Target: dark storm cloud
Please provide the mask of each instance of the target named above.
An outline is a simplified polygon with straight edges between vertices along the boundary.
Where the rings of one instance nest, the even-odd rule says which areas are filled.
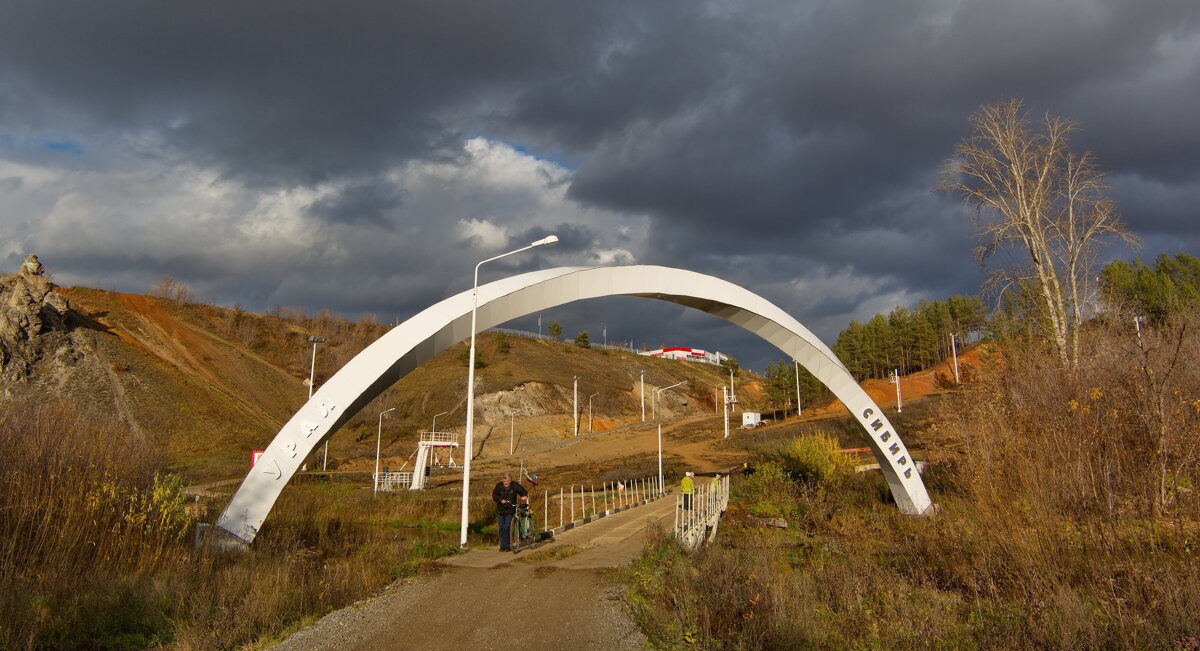
[[[528,6],[489,2],[385,3],[358,1],[333,3],[253,2],[158,3],[152,0],[111,3],[42,0],[7,3],[0,11],[0,67],[12,88],[36,97],[27,108],[30,112],[58,103],[77,114],[84,127],[158,131],[167,142],[192,157],[202,156],[239,177],[265,183],[315,182],[348,173],[369,172],[396,160],[451,155],[463,124],[454,120],[511,91],[510,86],[525,77],[564,77],[588,52],[595,29],[609,23],[595,15],[603,10],[551,2]],[[28,113],[19,117],[34,123],[37,117]]]
[[[16,0],[0,4],[0,219],[17,238],[0,244],[7,261],[31,245],[55,252],[68,277],[151,278],[171,271],[222,300],[331,307],[345,313],[408,314],[469,285],[472,261],[555,232],[562,244],[498,262],[492,273],[629,258],[716,274],[760,292],[830,339],[847,320],[916,300],[977,291],[983,274],[970,259],[971,223],[957,199],[929,191],[937,168],[967,131],[967,116],[982,103],[1018,95],[1037,113],[1046,110],[1081,120],[1075,146],[1097,152],[1130,227],[1152,245],[1195,251],[1200,139],[1200,4],[1192,0],[1014,0],[897,0],[893,2],[439,2],[207,2]],[[668,344],[680,308],[630,309],[618,302],[608,324]],[[516,153],[543,152],[545,165],[528,174],[510,152],[463,144],[473,137],[512,145]],[[88,219],[123,226],[111,242],[75,235]],[[722,337],[719,322],[684,322],[706,336]],[[563,312],[583,324],[609,306]]]
[[[387,179],[371,179],[355,182],[340,190],[335,195],[317,200],[308,209],[308,213],[317,219],[333,222],[380,226],[387,222],[388,216],[396,213],[403,201],[403,190]]]

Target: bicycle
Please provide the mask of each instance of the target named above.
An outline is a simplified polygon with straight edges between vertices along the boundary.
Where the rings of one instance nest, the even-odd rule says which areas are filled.
[[[516,508],[513,525],[514,533],[516,537],[516,544],[512,545],[515,549],[532,541],[534,537],[534,520],[530,506],[528,502],[522,502]]]

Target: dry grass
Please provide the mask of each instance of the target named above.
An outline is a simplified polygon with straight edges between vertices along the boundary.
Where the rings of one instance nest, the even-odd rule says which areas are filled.
[[[905,518],[886,502],[886,488],[879,477],[795,481],[782,464],[760,463],[756,473],[737,482],[734,501],[715,545],[691,555],[664,538],[653,543],[631,574],[631,600],[647,634],[665,648],[1159,648],[1193,648],[1200,629],[1200,505],[1197,501],[1200,411],[1200,357],[1193,329],[1178,325],[1144,333],[1141,345],[1132,333],[1092,327],[1079,372],[1063,372],[1046,352],[1007,350],[1008,370],[978,383],[938,405],[921,437],[938,462],[925,477],[942,513],[932,518]],[[754,516],[786,517],[787,530],[766,528]]]
[[[138,648],[171,642],[178,648],[225,648],[273,638],[290,627],[370,594],[395,578],[422,570],[432,559],[455,551],[457,529],[441,525],[457,516],[457,506],[435,497],[399,495],[373,501],[367,491],[339,484],[300,484],[285,492],[250,552],[224,553],[192,549],[192,525],[178,479],[165,473],[151,446],[126,429],[66,406],[40,412],[6,413],[0,424],[0,452],[8,462],[0,472],[0,611],[0,648]]]

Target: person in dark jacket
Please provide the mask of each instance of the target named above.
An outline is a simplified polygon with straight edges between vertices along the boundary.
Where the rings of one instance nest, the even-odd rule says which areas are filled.
[[[510,474],[505,473],[494,488],[492,497],[497,505],[497,516],[499,532],[500,551],[511,551],[510,536],[510,531],[518,500],[522,502],[528,500],[526,489],[516,482],[512,481]]]

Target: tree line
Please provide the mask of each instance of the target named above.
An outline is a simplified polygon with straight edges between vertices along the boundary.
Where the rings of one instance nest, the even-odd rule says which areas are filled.
[[[899,305],[886,315],[878,314],[864,324],[853,320],[838,336],[832,349],[855,378],[860,381],[869,377],[885,377],[895,369],[904,374],[925,370],[948,358],[952,351],[951,335],[957,336],[958,345],[973,339],[987,328],[987,311],[979,296],[956,295],[944,300],[922,301],[912,310]]]
[[[902,375],[927,370],[952,355],[951,335],[957,335],[957,345],[987,337],[1002,339],[1033,337],[1048,326],[1036,288],[1017,285],[1004,294],[991,314],[979,296],[955,295],[944,300],[922,301],[913,309],[899,306],[886,314],[878,314],[866,322],[852,321],[838,336],[832,350],[857,380],[886,377],[896,368]],[[1097,318],[1137,318],[1150,325],[1167,323],[1200,309],[1200,258],[1182,253],[1172,256],[1161,254],[1151,266],[1138,259],[1112,261],[1100,270],[1099,304],[1095,306]],[[796,405],[796,368],[791,360],[778,360],[767,365],[764,401],[769,408],[794,409]],[[799,368],[801,401],[817,401],[829,394],[826,388],[804,368]]]

